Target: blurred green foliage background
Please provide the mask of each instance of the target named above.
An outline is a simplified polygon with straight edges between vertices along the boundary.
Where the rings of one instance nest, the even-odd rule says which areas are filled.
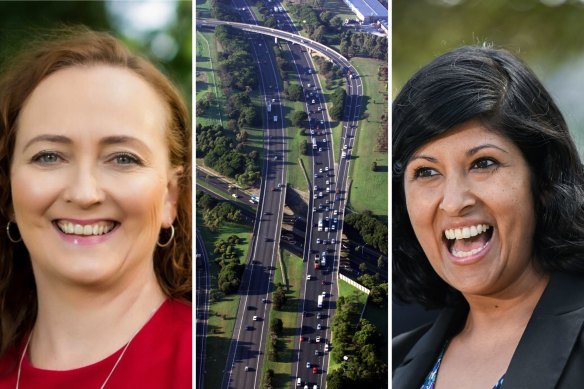
[[[505,48],[518,55],[532,68],[558,103],[576,139],[582,154],[584,150],[584,111],[580,108],[584,99],[584,35],[582,27],[584,23],[584,0],[393,0],[392,5],[393,9],[392,62],[393,80],[392,93],[394,97],[406,81],[419,69],[437,56],[456,47],[469,44],[488,44]]]
[[[147,57],[165,73],[179,88],[191,107],[192,73],[192,1],[167,0],[163,1],[142,0],[144,1],[0,1],[0,72],[2,68],[1,63],[23,47],[25,42],[49,29],[65,25],[75,25],[82,24],[94,30],[107,31],[122,40],[135,52]],[[162,8],[169,12],[159,12]]]

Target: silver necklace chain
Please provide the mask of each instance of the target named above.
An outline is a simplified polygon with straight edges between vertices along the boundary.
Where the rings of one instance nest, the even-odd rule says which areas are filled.
[[[150,315],[147,321],[139,328],[133,334],[129,340],[126,344],[123,349],[109,373],[105,380],[100,387],[100,389],[104,389],[107,383],[117,367],[124,355],[130,344],[139,331],[148,323],[154,314],[162,304],[160,306],[153,310]],[[22,364],[28,348],[32,335],[32,331],[31,331],[19,361],[17,375],[16,388],[14,389],[19,389],[20,378],[21,376]]]

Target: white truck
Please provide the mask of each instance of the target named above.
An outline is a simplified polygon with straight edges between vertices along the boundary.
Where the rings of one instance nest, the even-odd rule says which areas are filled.
[[[274,115],[274,118],[273,119],[275,124],[278,120],[278,116],[276,115]]]
[[[271,112],[271,104],[269,103],[267,107],[267,111],[270,112]]]
[[[318,231],[322,231],[323,229],[323,218],[321,214],[318,222]]]
[[[312,146],[313,150],[317,149],[317,142],[315,137],[312,137]]]
[[[326,257],[323,255],[320,262],[321,264],[321,268],[326,267]]]
[[[320,310],[322,308],[323,304],[323,302],[324,296],[320,295],[318,295],[317,306]]]

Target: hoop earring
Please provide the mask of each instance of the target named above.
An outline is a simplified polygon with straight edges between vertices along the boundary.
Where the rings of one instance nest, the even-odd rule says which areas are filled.
[[[6,226],[6,232],[9,240],[13,243],[19,243],[22,241],[22,237],[20,236],[19,237],[18,239],[14,239],[11,235],[10,228],[11,223],[13,223],[11,220],[9,220]],[[13,224],[17,225],[16,224],[16,223]],[[20,233],[18,234],[20,235]]]
[[[171,224],[170,228],[171,232],[169,239],[164,243],[163,244],[158,241],[156,243],[158,247],[167,247],[172,241],[174,237],[175,233],[175,229],[173,225]]]

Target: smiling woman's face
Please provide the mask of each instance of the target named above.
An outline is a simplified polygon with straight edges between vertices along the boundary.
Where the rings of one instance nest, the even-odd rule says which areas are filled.
[[[529,166],[518,147],[509,139],[495,132],[487,130],[477,121],[469,121],[458,126],[417,149],[407,165],[404,185],[408,213],[417,238],[434,269],[443,280],[466,295],[494,295],[510,289],[513,285],[534,275],[532,252],[535,218]]]
[[[15,218],[32,261],[37,283],[60,281],[85,284],[106,284],[122,278],[135,278],[137,272],[152,272],[152,256],[160,228],[170,226],[176,215],[176,172],[170,166],[165,131],[168,117],[163,101],[149,84],[129,70],[103,65],[77,66],[58,71],[42,81],[28,98],[19,116],[15,147],[11,168],[12,195]]]

